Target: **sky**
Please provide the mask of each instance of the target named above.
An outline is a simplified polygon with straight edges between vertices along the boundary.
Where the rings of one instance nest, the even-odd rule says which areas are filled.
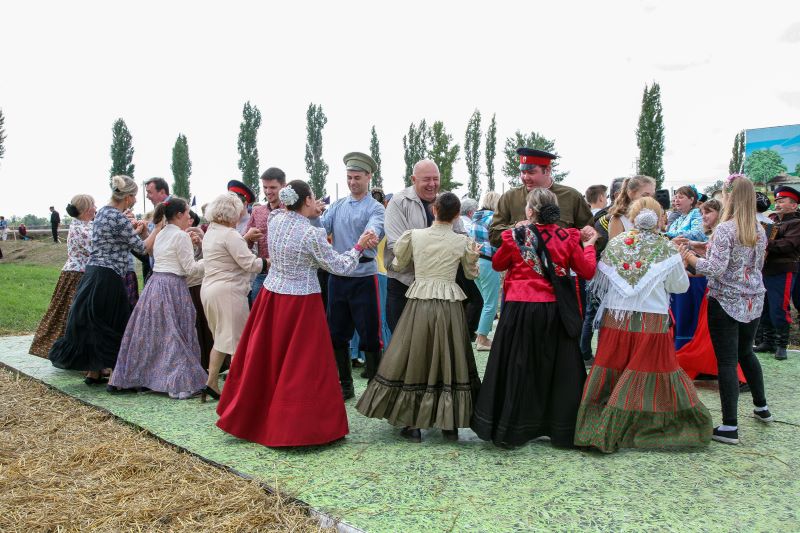
[[[800,2],[791,1],[622,1],[608,2],[470,1],[208,2],[204,1],[66,2],[0,0],[0,106],[6,118],[6,157],[0,160],[0,215],[47,214],[49,204],[63,209],[75,193],[93,194],[99,206],[107,202],[112,124],[122,116],[133,137],[136,181],[159,175],[171,182],[171,149],[179,133],[187,135],[192,166],[191,188],[200,204],[223,192],[228,179],[239,178],[237,140],[243,104],[248,100],[263,113],[258,138],[261,171],[273,165],[284,169],[290,179],[305,179],[305,113],[310,103],[321,104],[328,119],[323,135],[329,194],[346,195],[344,153],[369,150],[370,128],[375,125],[381,145],[382,169],[387,193],[402,189],[404,169],[402,138],[411,122],[441,120],[462,148],[468,119],[475,108],[482,112],[484,134],[491,116],[496,113],[498,142],[497,179],[501,183],[503,141],[517,130],[534,131],[555,140],[561,170],[570,171],[565,183],[583,191],[590,185],[635,173],[636,145],[635,133],[645,84],[660,83],[665,127],[664,169],[668,188],[693,183],[700,188],[726,176],[735,134],[738,130],[800,123]],[[455,169],[455,180],[467,182],[463,151]],[[141,196],[135,210],[140,213],[145,203]]]

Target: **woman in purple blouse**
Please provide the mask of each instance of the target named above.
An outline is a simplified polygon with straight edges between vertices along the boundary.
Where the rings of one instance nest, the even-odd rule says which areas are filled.
[[[713,429],[712,439],[729,444],[739,444],[737,410],[739,392],[736,363],[740,365],[750,387],[755,408],[753,415],[756,420],[763,423],[772,423],[773,417],[768,409],[761,366],[753,351],[753,341],[762,311],[765,291],[761,271],[765,258],[767,238],[756,221],[755,192],[752,182],[742,174],[728,177],[724,190],[724,208],[721,220],[708,243],[704,258],[696,255],[687,244],[681,244],[681,253],[687,265],[708,278],[708,327],[718,364],[718,375],[723,424]]]

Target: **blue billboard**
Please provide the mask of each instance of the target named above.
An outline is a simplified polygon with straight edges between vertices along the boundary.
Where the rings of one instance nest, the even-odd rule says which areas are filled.
[[[776,151],[783,159],[783,163],[787,168],[787,173],[794,173],[797,166],[800,162],[800,124],[796,125],[791,125],[745,130],[745,157],[749,157],[753,151],[768,149]]]

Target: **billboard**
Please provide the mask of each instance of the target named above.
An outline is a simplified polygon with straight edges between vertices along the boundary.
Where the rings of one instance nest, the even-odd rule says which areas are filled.
[[[745,158],[749,157],[753,151],[768,149],[776,151],[782,158],[788,173],[794,173],[800,161],[800,124],[745,130]]]

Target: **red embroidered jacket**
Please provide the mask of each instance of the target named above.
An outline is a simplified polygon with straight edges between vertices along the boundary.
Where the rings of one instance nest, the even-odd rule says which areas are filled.
[[[555,296],[552,287],[545,277],[538,260],[534,262],[533,266],[524,260],[519,248],[513,237],[513,230],[507,230],[502,233],[502,244],[492,258],[492,268],[497,271],[507,271],[504,283],[505,301],[532,302],[554,302]],[[596,260],[595,249],[593,245],[582,247],[579,229],[563,228],[555,224],[541,225],[536,224],[554,263],[557,275],[568,275],[568,269],[573,271],[581,278],[587,280],[593,278],[596,268]]]

